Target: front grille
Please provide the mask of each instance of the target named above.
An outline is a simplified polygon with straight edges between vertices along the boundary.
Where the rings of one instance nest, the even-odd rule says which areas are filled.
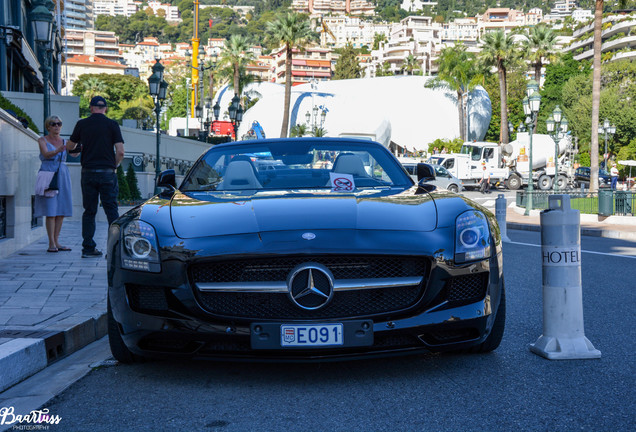
[[[226,292],[210,293],[197,293],[202,305],[207,311],[216,315],[240,318],[281,320],[286,319],[306,319],[321,318],[358,317],[384,314],[405,309],[416,304],[423,290],[420,286],[412,286],[386,289],[376,289],[335,292],[332,300],[326,307],[316,310],[303,310],[294,305],[286,293],[230,293]]]
[[[447,285],[447,290],[446,297],[449,302],[468,302],[477,300],[483,298],[486,292],[488,273],[480,273],[454,277],[450,279]]]
[[[200,263],[191,266],[190,275],[193,287],[196,283],[209,282],[266,282],[285,281],[293,268],[303,263],[314,262],[325,265],[332,273],[335,279],[366,279],[420,276],[425,280],[419,285],[401,287],[340,291],[335,292],[330,303],[323,308],[316,310],[304,310],[294,305],[286,293],[263,293],[201,292],[195,289],[195,293],[201,305],[206,311],[219,316],[247,319],[265,319],[263,320],[346,318],[378,316],[408,309],[416,305],[426,287],[427,263],[426,258],[385,256],[295,256],[288,257]]]

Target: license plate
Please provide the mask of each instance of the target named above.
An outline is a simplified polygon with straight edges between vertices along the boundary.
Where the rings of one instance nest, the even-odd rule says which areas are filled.
[[[281,338],[281,347],[294,347],[305,346],[309,347],[320,346],[334,346],[343,345],[343,324],[304,324],[298,325],[284,324],[280,326]]]

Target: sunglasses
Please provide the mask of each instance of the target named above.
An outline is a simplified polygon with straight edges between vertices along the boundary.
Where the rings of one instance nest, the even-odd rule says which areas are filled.
[[[62,126],[62,122],[51,122],[50,125],[51,127],[56,126],[62,127],[60,126]]]

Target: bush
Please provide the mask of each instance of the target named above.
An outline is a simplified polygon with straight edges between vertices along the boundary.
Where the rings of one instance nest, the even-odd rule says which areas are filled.
[[[124,174],[123,169],[120,164],[117,169],[117,177],[119,188],[118,201],[128,201],[131,199],[130,194],[130,190],[126,178]]]
[[[141,200],[141,194],[138,185],[136,174],[132,162],[128,167],[126,174],[126,180],[129,191],[131,201],[132,200]]]
[[[40,134],[39,130],[30,117],[21,109],[15,105],[7,99],[0,93],[0,108],[1,108],[13,115],[21,122],[24,120],[23,124],[27,123],[27,127],[35,132],[35,133]]]

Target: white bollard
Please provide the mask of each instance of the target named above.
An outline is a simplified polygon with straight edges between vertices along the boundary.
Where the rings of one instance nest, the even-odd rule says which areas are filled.
[[[570,208],[570,197],[566,195],[550,195],[549,200],[549,208],[540,213],[542,250],[543,312],[543,333],[535,343],[530,345],[530,351],[551,360],[580,359],[600,358],[601,354],[585,336],[584,332],[581,277],[580,226],[580,212]]]
[[[504,194],[499,194],[495,204],[496,214],[496,219],[498,223],[500,231],[502,242],[509,242],[511,241],[507,235],[507,224],[506,220],[507,204]]]

